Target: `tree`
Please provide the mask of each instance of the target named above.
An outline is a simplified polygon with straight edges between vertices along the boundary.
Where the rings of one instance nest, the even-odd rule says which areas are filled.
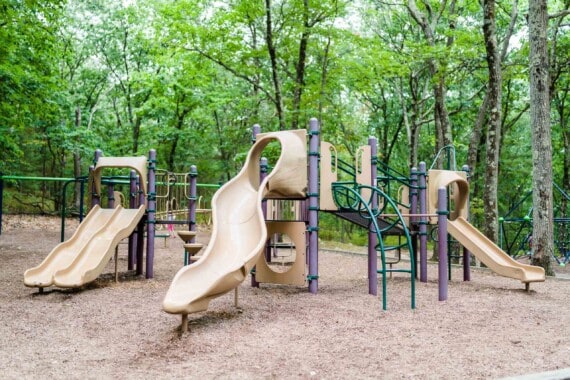
[[[548,13],[546,0],[530,0],[528,18],[530,51],[529,58],[530,92],[530,110],[532,134],[533,172],[533,225],[532,264],[543,267],[548,275],[552,275],[551,258],[554,250],[553,231],[553,199],[552,148],[550,124],[549,67],[547,29],[548,31]]]
[[[501,134],[502,112],[502,85],[501,56],[497,40],[496,27],[495,0],[483,0],[483,7],[484,13],[483,32],[487,54],[486,56],[489,74],[489,79],[488,90],[486,95],[489,112],[489,126],[487,130],[486,151],[486,164],[484,194],[485,233],[487,237],[494,241],[498,241],[498,205],[497,196],[499,165],[499,157]]]
[[[435,105],[434,112],[434,120],[436,132],[436,151],[453,143],[452,129],[448,110],[446,104],[446,65],[445,60],[439,60],[434,56],[430,56],[427,61],[430,74],[432,78],[432,88],[434,96]],[[453,30],[456,24],[455,17],[455,11],[456,1],[452,0],[449,4],[446,0],[441,1],[434,10],[429,1],[423,2],[426,11],[421,11],[414,0],[408,0],[407,5],[409,13],[422,30],[427,44],[437,52],[438,42],[444,46],[444,48],[453,45],[453,38],[450,32],[447,38],[437,39],[436,30],[443,17],[446,10],[448,11],[448,23],[449,29]]]

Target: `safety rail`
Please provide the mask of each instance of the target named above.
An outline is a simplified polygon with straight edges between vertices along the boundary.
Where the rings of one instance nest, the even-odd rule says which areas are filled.
[[[333,183],[332,187],[334,200],[341,211],[346,211],[355,212],[368,221],[369,231],[374,232],[378,239],[378,243],[374,249],[380,253],[382,268],[377,270],[377,273],[382,275],[383,310],[386,310],[387,306],[387,273],[409,273],[411,280],[411,307],[415,309],[415,267],[413,257],[413,252],[410,235],[405,222],[400,212],[396,203],[384,192],[378,188],[347,181]],[[403,248],[407,248],[410,254],[410,269],[399,269],[387,268],[386,252]],[[405,242],[397,245],[390,246],[386,246],[383,237],[388,234],[386,233],[396,227],[401,228],[405,237]],[[388,214],[395,216],[386,218],[383,217],[387,210],[392,211]],[[381,220],[385,222],[381,227],[379,221]],[[384,200],[381,202],[376,202],[376,200]]]

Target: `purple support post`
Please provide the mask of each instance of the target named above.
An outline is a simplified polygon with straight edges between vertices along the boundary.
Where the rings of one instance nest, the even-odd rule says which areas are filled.
[[[188,213],[189,227],[189,231],[196,231],[196,221],[197,195],[197,177],[198,175],[197,168],[194,164],[190,168],[189,176],[190,180],[190,191]],[[192,237],[189,242],[194,243],[195,241],[195,237]]]
[[[378,267],[376,247],[378,243],[378,239],[377,232],[374,228],[374,224],[371,223],[368,233],[368,270],[369,290],[369,294],[373,295],[377,295],[378,280],[377,267]],[[368,144],[370,145],[371,153],[371,175],[370,182],[372,187],[376,187],[377,183],[377,141],[376,137],[369,137]],[[376,192],[372,192],[371,206],[372,210],[378,210],[378,197]]]
[[[85,185],[85,181],[81,180],[80,183],[80,194],[79,215],[79,222],[80,224],[83,220],[84,215],[84,203]],[[0,212],[1,214],[1,190],[0,192]],[[1,220],[0,221],[0,229],[1,227]],[[1,219],[1,215],[0,214],[0,219]]]
[[[315,118],[311,118],[309,122],[309,174],[308,183],[309,213],[309,223],[308,227],[309,243],[309,273],[308,277],[309,285],[309,291],[316,295],[318,288],[318,221],[319,199],[318,175],[319,167],[319,147],[320,143],[319,132],[319,121]]]
[[[110,182],[107,188],[108,206],[108,208],[112,208],[111,209],[115,207],[114,188],[114,184]]]
[[[138,237],[138,227],[133,232],[129,237],[128,242],[128,270],[133,270],[135,264],[136,250]],[[137,194],[136,171],[131,169],[129,179],[130,183],[129,200],[129,208],[132,209],[137,208]]]
[[[410,214],[413,215],[409,218],[410,226],[415,226],[418,222],[417,209],[418,211],[418,175],[416,167],[412,167],[410,174],[410,186],[409,190]]]
[[[470,275],[471,273],[470,271],[471,255],[469,251],[466,247],[463,247],[463,277],[464,281],[470,281],[471,279]],[[469,166],[465,164],[462,168],[462,172],[463,171],[467,173],[467,178],[469,178]],[[469,197],[467,194],[466,208],[467,207],[468,213],[468,217],[469,219],[469,214],[470,206]]]
[[[152,149],[149,151],[148,170],[148,183],[147,226],[147,245],[146,268],[146,278],[148,279],[153,278],[154,240],[155,236],[156,190],[155,174],[156,164],[156,150]]]
[[[190,168],[189,177],[189,185],[190,189],[189,193],[188,212],[187,216],[188,224],[188,231],[196,231],[197,215],[196,216],[197,200],[198,200],[197,193],[197,178],[198,174],[196,165],[192,165]],[[190,265],[190,254],[185,249],[184,254],[184,265]],[[195,243],[196,241],[195,235],[188,240],[189,243]]]
[[[438,216],[438,245],[439,261],[438,265],[439,301],[443,301],[447,300],[448,292],[448,281],[447,270],[448,266],[447,263],[448,259],[447,244],[447,219],[449,213],[447,203],[447,189],[441,186],[438,190],[438,208],[437,212]]]
[[[142,220],[139,224],[137,228],[138,232],[137,232],[136,255],[136,275],[143,275],[144,250],[144,224],[145,226],[147,216],[145,215]],[[141,180],[140,176],[137,175],[136,186],[138,193],[138,205],[144,205],[146,200],[144,192],[142,191]]]
[[[95,187],[93,183],[92,186],[91,190],[92,196],[92,202],[91,206],[99,205],[101,204],[100,195],[95,192]],[[96,149],[94,155],[94,160],[93,171],[99,159],[102,155],[102,151],[100,149]],[[90,170],[91,172],[91,168],[90,166]]]
[[[420,162],[419,167],[418,178],[419,186],[418,184],[419,192],[418,197],[420,212],[419,225],[420,247],[420,281],[425,283],[427,280],[427,226],[428,222],[427,211],[427,200],[426,171],[426,162]]]

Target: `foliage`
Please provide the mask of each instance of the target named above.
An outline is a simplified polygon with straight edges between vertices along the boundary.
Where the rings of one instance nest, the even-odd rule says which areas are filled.
[[[413,1],[389,3],[376,0],[270,0],[253,2],[244,0],[152,0],[109,2],[66,2],[62,0],[0,1],[0,137],[0,172],[14,174],[73,176],[73,159],[80,159],[81,173],[87,173],[94,149],[101,148],[106,156],[147,154],[148,149],[157,149],[159,168],[186,173],[191,165],[197,165],[201,183],[226,182],[239,171],[251,142],[251,126],[259,123],[264,131],[306,127],[310,117],[318,117],[322,126],[321,138],[336,145],[340,156],[348,162],[371,135],[378,138],[380,159],[403,174],[423,160],[430,166],[440,141],[435,85],[442,81],[457,168],[466,162],[488,82],[482,30],[483,15],[480,2],[470,0],[458,2],[421,1],[415,14],[409,9]],[[503,61],[503,116],[500,155],[499,214],[505,213],[529,187],[531,174],[530,125],[528,110],[528,44],[525,19],[520,11],[513,23],[514,32]],[[568,190],[570,175],[568,76],[568,15],[550,19],[549,33],[553,61],[552,106],[553,164],[555,180]],[[480,212],[486,149],[484,138],[475,142],[478,156],[472,179],[472,202]],[[499,2],[496,22],[499,41],[507,37],[516,2]],[[414,17],[421,14],[431,18],[432,38]],[[549,12],[556,15],[569,7],[565,1],[549,2]],[[271,162],[278,152],[270,146],[266,153]]]

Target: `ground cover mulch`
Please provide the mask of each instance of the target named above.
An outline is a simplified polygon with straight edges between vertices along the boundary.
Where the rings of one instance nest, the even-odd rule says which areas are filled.
[[[146,280],[126,271],[126,247],[121,244],[119,256],[120,282],[114,282],[114,263],[110,262],[102,277],[78,290],[48,289],[42,294],[23,285],[23,271],[39,264],[59,241],[59,220],[45,217],[4,216],[3,232],[0,236],[0,374],[3,379],[103,379],[107,378],[144,379],[180,378],[221,379],[311,378],[318,379],[421,379],[498,378],[566,368],[570,368],[570,281],[550,277],[543,283],[532,284],[530,293],[516,280],[500,277],[486,270],[473,270],[471,282],[461,281],[461,268],[453,268],[448,301],[438,302],[437,266],[430,265],[428,283],[416,283],[417,308],[410,310],[410,281],[406,276],[397,274],[388,282],[388,311],[381,310],[381,298],[368,295],[366,256],[322,251],[319,260],[319,293],[310,295],[305,288],[262,284],[260,288],[252,288],[247,280],[239,288],[239,308],[234,307],[233,292],[212,301],[208,311],[189,316],[189,333],[180,336],[180,317],[165,313],[160,305],[171,280],[183,263],[182,244],[179,239],[156,239],[154,279]],[[68,237],[77,225],[76,220],[65,223]],[[210,235],[205,228],[197,239],[206,244]],[[568,275],[568,268],[557,268],[562,277]]]

